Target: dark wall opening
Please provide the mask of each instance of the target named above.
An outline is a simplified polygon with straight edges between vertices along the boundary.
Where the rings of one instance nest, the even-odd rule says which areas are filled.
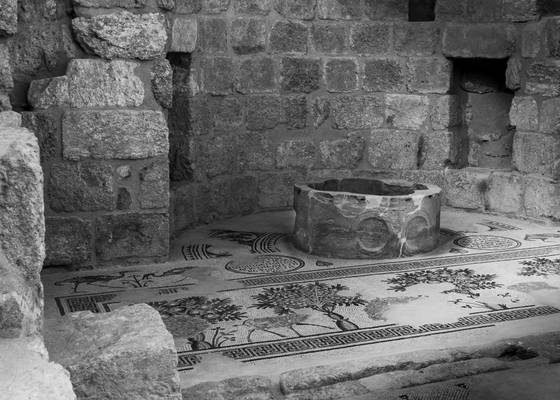
[[[409,15],[408,20],[413,22],[428,21],[435,21],[435,10],[436,0],[409,0],[409,5],[408,9],[409,11]]]

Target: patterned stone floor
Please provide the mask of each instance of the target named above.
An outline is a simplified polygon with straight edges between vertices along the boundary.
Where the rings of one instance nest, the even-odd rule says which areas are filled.
[[[109,312],[126,304],[146,302],[158,310],[175,338],[180,355],[179,369],[188,384],[245,375],[273,375],[292,369],[416,350],[437,349],[560,330],[560,231],[554,227],[480,214],[443,211],[440,244],[436,251],[419,256],[389,260],[338,260],[321,258],[301,253],[291,245],[289,237],[294,217],[292,211],[259,214],[217,223],[185,232],[175,240],[171,261],[167,264],[135,266],[91,271],[45,270],[43,275],[46,297],[46,318],[75,311]]]

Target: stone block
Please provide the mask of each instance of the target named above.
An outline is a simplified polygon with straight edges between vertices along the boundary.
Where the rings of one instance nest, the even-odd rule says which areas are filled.
[[[307,101],[306,96],[292,96],[284,98],[284,107],[286,118],[287,125],[288,129],[302,129],[306,127],[307,123]]]
[[[202,89],[205,93],[209,93],[215,95],[224,95],[231,94],[234,82],[234,69],[233,60],[228,57],[206,57],[201,61]]]
[[[208,53],[227,52],[227,20],[220,18],[198,18],[198,45],[204,52]]]
[[[560,179],[560,137],[557,135],[552,135],[537,133],[518,131],[514,134],[513,147],[513,163],[516,169],[522,172],[540,174],[555,179]]]
[[[386,120],[389,125],[398,129],[413,130],[418,130],[422,128],[427,121],[429,116],[429,99],[427,96],[417,95],[395,94],[388,94],[386,97],[387,107],[385,113]]]
[[[307,26],[302,23],[296,22],[289,22],[279,21],[274,24],[271,30],[269,40],[271,53],[282,53],[286,52],[291,53],[303,53],[307,52],[307,47],[308,31]]]
[[[452,207],[475,210],[483,210],[485,206],[485,196],[488,186],[488,181],[490,177],[490,172],[476,169],[467,168],[465,169],[446,169],[444,179],[444,192],[446,200],[446,204]]]
[[[437,0],[435,7],[435,15],[437,21],[463,21],[466,17],[466,9],[467,3],[466,1],[448,0]]]
[[[362,5],[360,1],[350,0],[317,0],[317,14],[320,19],[339,19],[346,20],[359,19],[362,17],[363,13]]]
[[[382,21],[391,20],[397,20],[406,21],[408,18],[408,2],[401,0],[365,0],[364,4],[365,10],[364,9],[365,14],[369,19]]]
[[[328,54],[338,54],[346,52],[349,48],[348,37],[349,39],[349,28],[344,24],[327,22],[329,23],[314,23],[312,29],[312,36],[311,34],[314,49],[318,52]]]
[[[14,86],[12,74],[12,68],[10,64],[10,56],[8,47],[4,44],[0,42],[0,91],[10,91]]]
[[[0,111],[0,129],[5,128],[18,128],[22,127],[22,115],[14,111]]]
[[[291,207],[293,203],[294,183],[303,181],[302,175],[296,172],[288,171],[284,172],[277,172],[263,173],[258,176],[258,204],[261,209],[274,209]]]
[[[0,94],[0,110],[3,111],[7,111],[12,110],[12,108],[10,100],[8,96],[4,94]]]
[[[521,88],[521,85],[523,65],[520,57],[512,57],[507,60],[506,77],[506,86],[509,90],[515,91]]]
[[[326,61],[325,68],[325,78],[327,90],[330,92],[347,92],[356,90],[358,85],[358,69],[356,61],[353,59],[341,59],[337,58]]]
[[[405,88],[405,69],[404,62],[398,58],[381,58],[377,59],[366,59],[364,63],[362,81],[362,88],[367,91],[384,92],[402,92]]]
[[[245,399],[274,400],[273,382],[269,378],[260,376],[243,376],[245,377],[232,378],[217,382],[205,382],[183,389],[183,400],[215,400],[217,395],[221,399]]]
[[[174,188],[171,192],[171,205],[170,209],[172,213],[172,228],[170,232],[177,233],[192,226],[196,223],[195,208],[195,193],[196,189],[195,184],[187,183]]]
[[[257,210],[258,196],[257,181],[255,177],[251,176],[243,176],[231,178],[231,189],[229,193],[230,201],[229,206],[231,215],[245,215],[253,213]]]
[[[241,93],[249,93],[270,92],[274,91],[276,87],[275,70],[274,59],[267,57],[252,57],[247,59],[240,61],[237,74],[236,85],[236,90]]]
[[[321,60],[304,58],[282,58],[280,80],[282,90],[289,92],[311,93],[319,88],[321,77]]]
[[[122,58],[136,58],[142,60],[156,59],[165,55],[167,39],[166,23],[164,15],[158,14],[133,14],[127,11],[121,11],[116,13],[96,16],[89,18],[77,18],[72,21],[73,30],[76,38],[83,48],[90,53],[107,59]]]
[[[322,167],[326,168],[339,169],[345,168],[352,169],[356,168],[362,159],[365,146],[365,140],[360,136],[356,134],[349,134],[346,138],[334,140],[325,140],[320,142],[318,150]]]
[[[46,178],[46,198],[48,206],[54,211],[59,212],[91,211],[106,210],[114,210],[113,171],[112,166],[106,163],[85,162],[84,164],[57,162],[51,165]]]
[[[77,160],[85,158],[106,159],[139,159],[163,155],[167,155],[169,147],[168,142],[168,130],[166,121],[162,112],[147,110],[85,110],[81,111],[68,111],[64,113],[62,124],[63,157],[69,160]]]
[[[17,15],[17,0],[0,0],[0,10],[3,10],[0,14],[0,36],[5,36],[14,35],[17,31],[17,24],[18,20]]]
[[[528,131],[535,131],[539,129],[539,115],[538,106],[535,98],[528,96],[517,96],[513,98],[509,115],[510,119],[510,124],[519,130]]]
[[[98,8],[106,8],[110,9],[113,8],[127,8],[125,9],[143,8],[146,6],[147,0],[72,0],[73,6],[75,7]]]
[[[93,227],[91,222],[77,217],[46,217],[46,253],[45,266],[79,265],[90,262],[93,249],[92,243],[93,231]]]
[[[272,9],[274,0],[234,0],[234,9],[236,13],[245,14],[268,15]]]
[[[507,213],[515,215],[522,215],[524,208],[524,201],[523,196],[525,191],[523,175],[515,172],[492,172],[488,181],[488,186],[485,195],[487,210],[494,212]]]
[[[215,14],[224,12],[228,10],[230,4],[230,0],[202,0],[202,12],[210,14]]]
[[[33,133],[23,128],[0,128],[0,235],[2,239],[0,246],[10,264],[16,266],[24,277],[31,282],[39,282],[39,273],[42,268],[44,257],[44,225],[43,174],[40,164],[38,143]]]
[[[267,28],[265,19],[247,18],[236,18],[231,23],[231,34],[230,39],[233,50],[238,54],[250,54],[265,51]]]
[[[503,20],[503,0],[466,0],[466,15],[468,19],[473,22],[498,22]]]
[[[433,129],[440,130],[461,125],[462,121],[460,98],[456,95],[442,95],[442,96],[431,97],[431,105],[430,118]]]
[[[399,55],[414,56],[429,56],[435,54],[438,50],[441,42],[440,35],[440,30],[439,26],[432,22],[416,22],[405,24],[396,24],[394,32],[395,50]]]
[[[166,59],[159,59],[154,62],[151,71],[151,86],[154,97],[160,106],[164,108],[171,108],[173,100],[173,70],[168,60]]]
[[[212,137],[205,138],[193,144],[194,148],[192,158],[194,174],[197,180],[203,180],[206,178],[213,178],[220,175],[227,174],[235,174],[237,170],[237,157],[236,138],[232,138],[228,129],[227,131],[218,129]]]
[[[222,96],[215,96],[210,99],[210,108],[213,118],[213,124],[217,127],[233,127],[240,126],[243,122],[243,113],[242,102],[236,97],[230,96],[226,97]]]
[[[425,58],[409,58],[407,62],[407,86],[410,92],[425,93],[430,93],[445,94],[450,90],[452,73],[452,64],[450,60],[442,57],[427,57]]]
[[[545,55],[549,57],[560,57],[560,18],[556,17],[549,19],[546,23],[545,28],[544,47]]]
[[[137,400],[150,398],[155,400],[180,399],[179,377],[176,371],[177,355],[172,336],[167,330],[158,312],[147,304],[138,304],[123,307],[109,313],[94,314],[88,311],[75,313],[48,321],[50,334],[44,339],[52,359],[66,368],[70,373],[73,386],[78,398],[103,398]]]
[[[271,95],[256,95],[254,96],[248,96],[245,100],[245,109],[247,129],[252,130],[262,130],[271,129],[282,123],[286,123],[286,117],[281,96]]]
[[[418,132],[397,130],[373,130],[367,146],[367,158],[370,165],[376,169],[384,169],[399,170],[416,169],[418,162],[419,138]]]
[[[548,218],[556,221],[560,220],[560,184],[556,181],[541,176],[527,175],[525,178],[525,186],[524,205],[526,214],[530,217],[539,218]]]
[[[547,59],[542,61],[536,61],[530,64],[527,70],[525,86],[525,92],[528,94],[534,94],[541,95],[545,97],[555,97],[560,95],[560,60]]]
[[[131,261],[149,259],[163,260],[167,258],[169,250],[169,230],[168,215],[163,213],[159,214],[148,214],[128,213],[116,215],[107,215],[96,218],[95,223],[96,227],[95,252],[99,261],[111,261],[126,260]]]
[[[439,131],[427,131],[422,134],[422,144],[420,158],[420,167],[423,169],[432,170],[441,169],[451,165],[455,165],[458,163],[462,149],[464,151],[464,143],[459,136],[459,133],[451,130],[443,130]]]
[[[21,113],[23,127],[30,129],[34,133],[38,140],[40,151],[41,163],[60,157],[62,153],[61,146],[61,131],[60,127],[61,123],[61,112],[57,110],[42,110],[44,111],[26,112]]]
[[[274,0],[274,9],[280,14],[285,17],[289,19],[293,19],[310,20],[314,18],[315,14],[316,0]]]
[[[295,168],[299,167],[304,168],[309,168],[314,164],[317,152],[317,148],[312,142],[305,140],[288,140],[280,144],[277,149],[277,166],[280,168]]]
[[[164,160],[157,160],[142,168],[139,173],[140,188],[139,189],[139,200],[140,206],[142,209],[169,208],[169,170],[167,158]]]
[[[129,189],[125,187],[120,187],[117,192],[116,209],[120,211],[125,211],[130,210],[133,204],[132,194],[131,194]]]
[[[443,29],[442,49],[444,55],[448,57],[467,58],[506,58],[510,56],[515,52],[516,42],[516,31],[512,24],[449,24]]]
[[[276,150],[270,140],[266,133],[256,132],[247,132],[240,135],[236,141],[239,168],[242,173],[249,171],[261,171],[274,169],[276,164]]]
[[[201,11],[202,7],[202,0],[174,0],[175,4],[175,12],[182,14],[195,14]]]
[[[560,105],[560,98],[553,98],[542,101],[541,106],[539,122],[539,128],[540,132],[558,134],[560,133],[560,116],[558,112]],[[538,129],[534,126],[537,125],[538,112],[536,108],[536,104],[530,104],[535,107],[531,111],[530,115],[525,114],[524,118],[532,118],[533,123],[531,128],[518,128],[521,130],[536,130]],[[534,102],[536,101],[531,97],[529,97]]]
[[[504,0],[503,7],[503,11],[504,19],[508,21],[517,22],[525,22],[535,20],[537,20],[540,16],[538,8],[538,0]]]
[[[197,19],[193,17],[176,16],[172,23],[171,34],[171,39],[168,51],[171,52],[192,52],[195,50],[198,36],[198,28]]]
[[[538,56],[541,50],[541,46],[544,41],[543,37],[544,33],[543,33],[545,24],[541,23],[528,23],[523,26],[521,33],[521,53],[522,57],[529,58],[534,58]]]
[[[50,78],[35,80],[31,82],[27,96],[29,104],[35,109],[44,109],[52,107],[64,107],[69,105],[69,93],[68,76],[62,76],[60,77]]]
[[[330,116],[330,102],[328,98],[324,97],[318,97],[314,99],[312,106],[312,114],[313,126],[316,128],[320,127]]]
[[[383,126],[385,118],[385,96],[380,94],[378,95],[342,96],[338,96],[330,100],[330,114],[332,118],[332,124],[335,129],[365,129],[378,128]]]
[[[392,29],[391,25],[384,23],[359,23],[352,27],[350,40],[351,44],[351,49],[355,52],[361,54],[371,54],[376,55],[385,54],[389,52],[391,48],[391,33]]]
[[[130,106],[135,107],[140,106],[144,100],[144,86],[141,79],[135,74],[138,63],[118,60],[108,62],[94,59],[76,59],[69,62],[66,74],[68,82],[69,103],[71,107],[81,108],[90,107],[109,107],[113,106],[122,107]]]

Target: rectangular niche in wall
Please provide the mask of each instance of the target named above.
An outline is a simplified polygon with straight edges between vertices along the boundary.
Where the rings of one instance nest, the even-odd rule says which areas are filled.
[[[408,20],[412,22],[429,21],[435,21],[435,8],[436,0],[409,0],[409,5],[408,9],[409,11],[409,15]]]
[[[506,77],[507,59],[454,59],[453,64],[455,91],[460,95],[464,128],[469,139],[468,161],[469,165],[475,167],[503,169],[511,168],[512,162],[512,148],[514,129],[510,126],[509,113],[514,94],[506,86]]]

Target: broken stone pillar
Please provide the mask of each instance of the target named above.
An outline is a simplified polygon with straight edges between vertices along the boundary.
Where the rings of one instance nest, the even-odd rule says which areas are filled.
[[[181,399],[177,366],[177,356],[173,338],[166,329],[157,311],[145,304],[138,304],[132,306],[121,308],[110,313],[96,314],[89,312],[73,313],[55,320],[47,320],[45,342],[52,359],[69,370],[74,389],[79,399],[146,400],[177,400]]]

